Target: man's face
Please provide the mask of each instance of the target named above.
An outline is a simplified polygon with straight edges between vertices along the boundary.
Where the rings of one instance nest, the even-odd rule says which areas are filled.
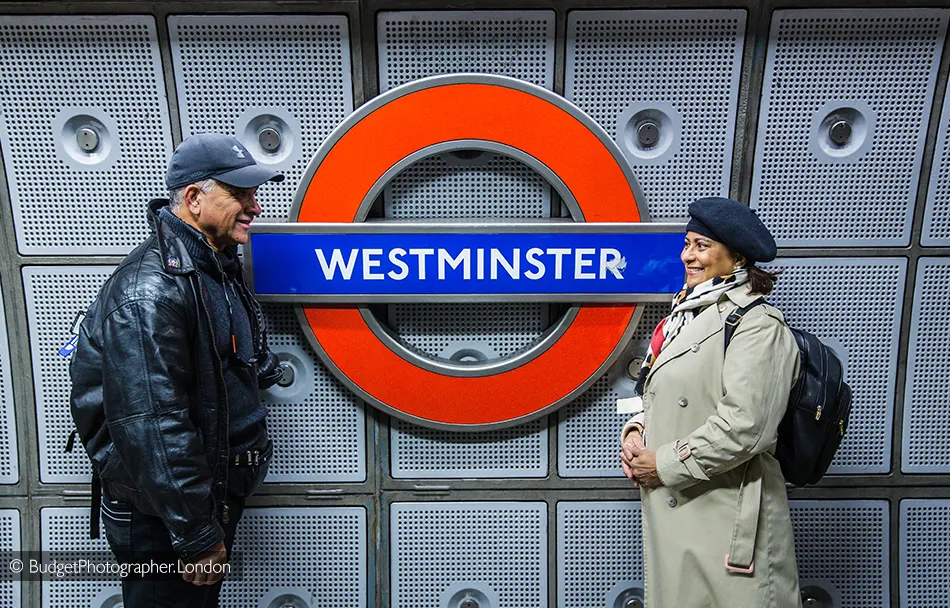
[[[207,238],[212,247],[219,251],[230,245],[244,244],[248,241],[250,224],[262,211],[256,199],[257,188],[242,189],[217,182],[210,192],[200,192],[200,213],[197,218],[198,227]]]

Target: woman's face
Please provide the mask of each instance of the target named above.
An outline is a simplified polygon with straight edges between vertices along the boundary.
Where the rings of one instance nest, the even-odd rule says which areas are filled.
[[[684,247],[681,253],[681,259],[685,267],[687,287],[693,287],[715,277],[726,275],[735,271],[745,261],[737,257],[725,245],[706,236],[690,231],[686,233]]]

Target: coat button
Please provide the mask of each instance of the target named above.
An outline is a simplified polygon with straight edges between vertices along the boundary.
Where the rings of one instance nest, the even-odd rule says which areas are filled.
[[[727,306],[724,304],[720,304],[718,308],[718,309],[720,312],[724,312],[726,310]]]
[[[690,350],[694,353],[699,351],[700,349],[700,344],[696,343],[694,343],[690,346]]]
[[[669,497],[668,500],[668,504],[670,508],[676,507],[677,503],[677,500],[673,497]]]
[[[688,405],[688,399],[684,397],[681,397],[678,401],[678,405],[682,407],[687,407]]]

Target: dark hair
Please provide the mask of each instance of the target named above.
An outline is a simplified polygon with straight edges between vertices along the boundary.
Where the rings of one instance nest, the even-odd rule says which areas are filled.
[[[781,270],[773,271],[764,270],[752,264],[745,267],[748,272],[749,278],[749,291],[754,294],[768,295],[772,290],[779,274],[781,274]]]

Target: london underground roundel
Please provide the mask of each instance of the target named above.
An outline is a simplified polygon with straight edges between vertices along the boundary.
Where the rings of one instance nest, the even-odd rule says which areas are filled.
[[[289,224],[255,224],[246,251],[248,280],[260,301],[296,302],[301,324],[324,363],[348,387],[374,406],[419,425],[458,430],[488,429],[525,422],[574,399],[605,371],[629,340],[636,325],[636,301],[665,300],[683,283],[679,256],[683,225],[643,223],[646,204],[619,148],[596,123],[563,98],[545,89],[506,77],[464,74],[429,78],[398,87],[370,101],[347,118],[318,150],[298,188]],[[410,164],[432,154],[463,149],[488,150],[515,157],[545,177],[568,207],[574,221],[498,222],[490,219],[457,223],[368,221],[369,209],[391,179]],[[531,348],[502,359],[469,363],[429,358],[407,347],[373,315],[368,304],[392,302],[495,302],[499,301],[565,302],[573,305]]]

